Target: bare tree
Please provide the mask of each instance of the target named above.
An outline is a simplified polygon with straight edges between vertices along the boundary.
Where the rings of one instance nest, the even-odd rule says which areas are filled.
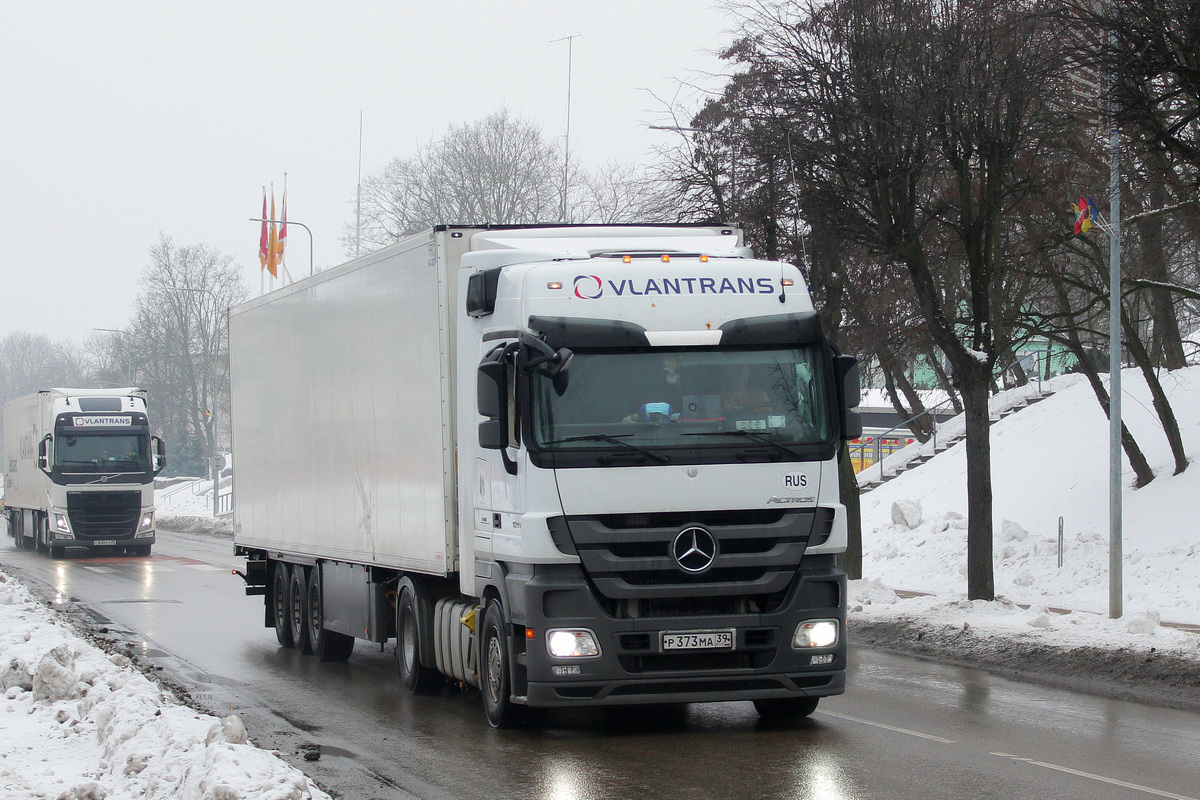
[[[154,417],[168,442],[173,444],[177,457],[171,460],[176,471],[198,471],[219,434],[214,420],[228,420],[228,360],[226,328],[226,309],[249,296],[232,256],[225,256],[207,245],[177,246],[165,235],[150,249],[150,262],[140,281],[142,289],[135,302],[134,316],[129,328],[138,376],[158,409]]]

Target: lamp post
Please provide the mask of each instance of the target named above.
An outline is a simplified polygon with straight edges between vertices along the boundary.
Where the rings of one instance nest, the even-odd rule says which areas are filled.
[[[308,226],[302,223],[297,222],[293,220],[280,220],[257,218],[249,218],[251,222],[282,224],[293,225],[297,225],[306,230],[308,234],[310,242],[310,276],[313,276],[313,238],[312,233]]]
[[[211,432],[211,450],[209,464],[209,474],[212,480],[213,488],[213,514],[214,518],[219,514],[219,470],[216,465],[217,451],[217,410],[219,393],[218,386],[219,346],[219,329],[214,330],[213,359],[212,407],[210,416]],[[206,288],[178,287],[169,287],[167,291],[174,291],[196,293],[206,293],[214,299],[214,311],[220,305],[220,300],[213,290]]]
[[[125,345],[127,365],[127,386],[133,387],[132,366],[132,353],[129,344],[129,331],[121,329],[93,328],[94,331],[108,332],[121,334],[125,339]]]

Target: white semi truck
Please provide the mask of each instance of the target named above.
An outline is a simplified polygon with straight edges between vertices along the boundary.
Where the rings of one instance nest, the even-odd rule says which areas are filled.
[[[838,453],[843,439],[859,435],[857,362],[837,353],[823,335],[803,277],[794,265],[753,259],[739,226],[441,226],[244,304],[230,312],[236,551],[246,557],[246,592],[265,595],[265,623],[283,644],[331,661],[348,659],[357,638],[381,644],[395,637],[399,678],[415,694],[451,683],[480,687],[487,719],[498,727],[546,707],[752,700],[762,715],[809,715],[821,697],[844,691],[846,576],[834,563],[847,544],[846,513],[839,499]]]
[[[116,389],[52,388],[9,401],[4,406],[5,511],[8,530],[19,548],[36,548],[57,558],[69,548],[122,549],[135,555],[148,555],[155,541],[153,477],[166,465],[163,441],[150,433],[146,391],[132,387]]]

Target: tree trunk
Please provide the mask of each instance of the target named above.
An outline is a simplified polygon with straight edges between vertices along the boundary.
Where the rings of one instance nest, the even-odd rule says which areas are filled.
[[[1155,366],[1164,366],[1169,370],[1183,368],[1186,363],[1178,320],[1171,292],[1161,286],[1154,286],[1148,291],[1151,310],[1152,328],[1150,355]],[[1154,282],[1165,283],[1170,282],[1163,242],[1163,220],[1161,216],[1139,218],[1135,223],[1139,234],[1143,267],[1146,278]],[[1151,174],[1150,209],[1160,209],[1168,204],[1168,198],[1161,179]],[[1158,170],[1166,169],[1163,158],[1151,156]]]
[[[1136,331],[1132,330],[1132,323],[1122,313],[1122,325],[1126,335],[1126,346],[1130,354],[1141,370],[1152,396],[1152,402],[1170,447],[1175,463],[1174,475],[1182,474],[1189,464],[1184,448],[1178,422],[1156,372],[1142,343],[1136,336]]]
[[[965,407],[966,429],[967,490],[967,561],[968,599],[994,600],[995,595],[993,571],[993,499],[991,479],[989,393],[990,375],[986,365],[967,356],[955,360],[955,376]]]

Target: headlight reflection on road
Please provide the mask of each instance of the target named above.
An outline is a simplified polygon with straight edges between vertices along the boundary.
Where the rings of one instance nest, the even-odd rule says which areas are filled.
[[[150,563],[143,564],[143,571],[142,588],[146,599],[153,590],[155,580],[155,573],[153,565]]]
[[[803,759],[797,766],[795,773],[798,791],[797,796],[813,800],[853,800],[859,796],[835,759],[827,755],[816,754]]]
[[[66,602],[69,598],[67,582],[68,575],[66,565],[58,563],[55,567],[55,591],[54,604],[60,604]]]
[[[556,760],[548,762],[547,768],[545,800],[578,800],[582,797],[591,796],[595,792],[589,792],[581,779],[581,775],[585,774],[583,765],[567,761]]]

